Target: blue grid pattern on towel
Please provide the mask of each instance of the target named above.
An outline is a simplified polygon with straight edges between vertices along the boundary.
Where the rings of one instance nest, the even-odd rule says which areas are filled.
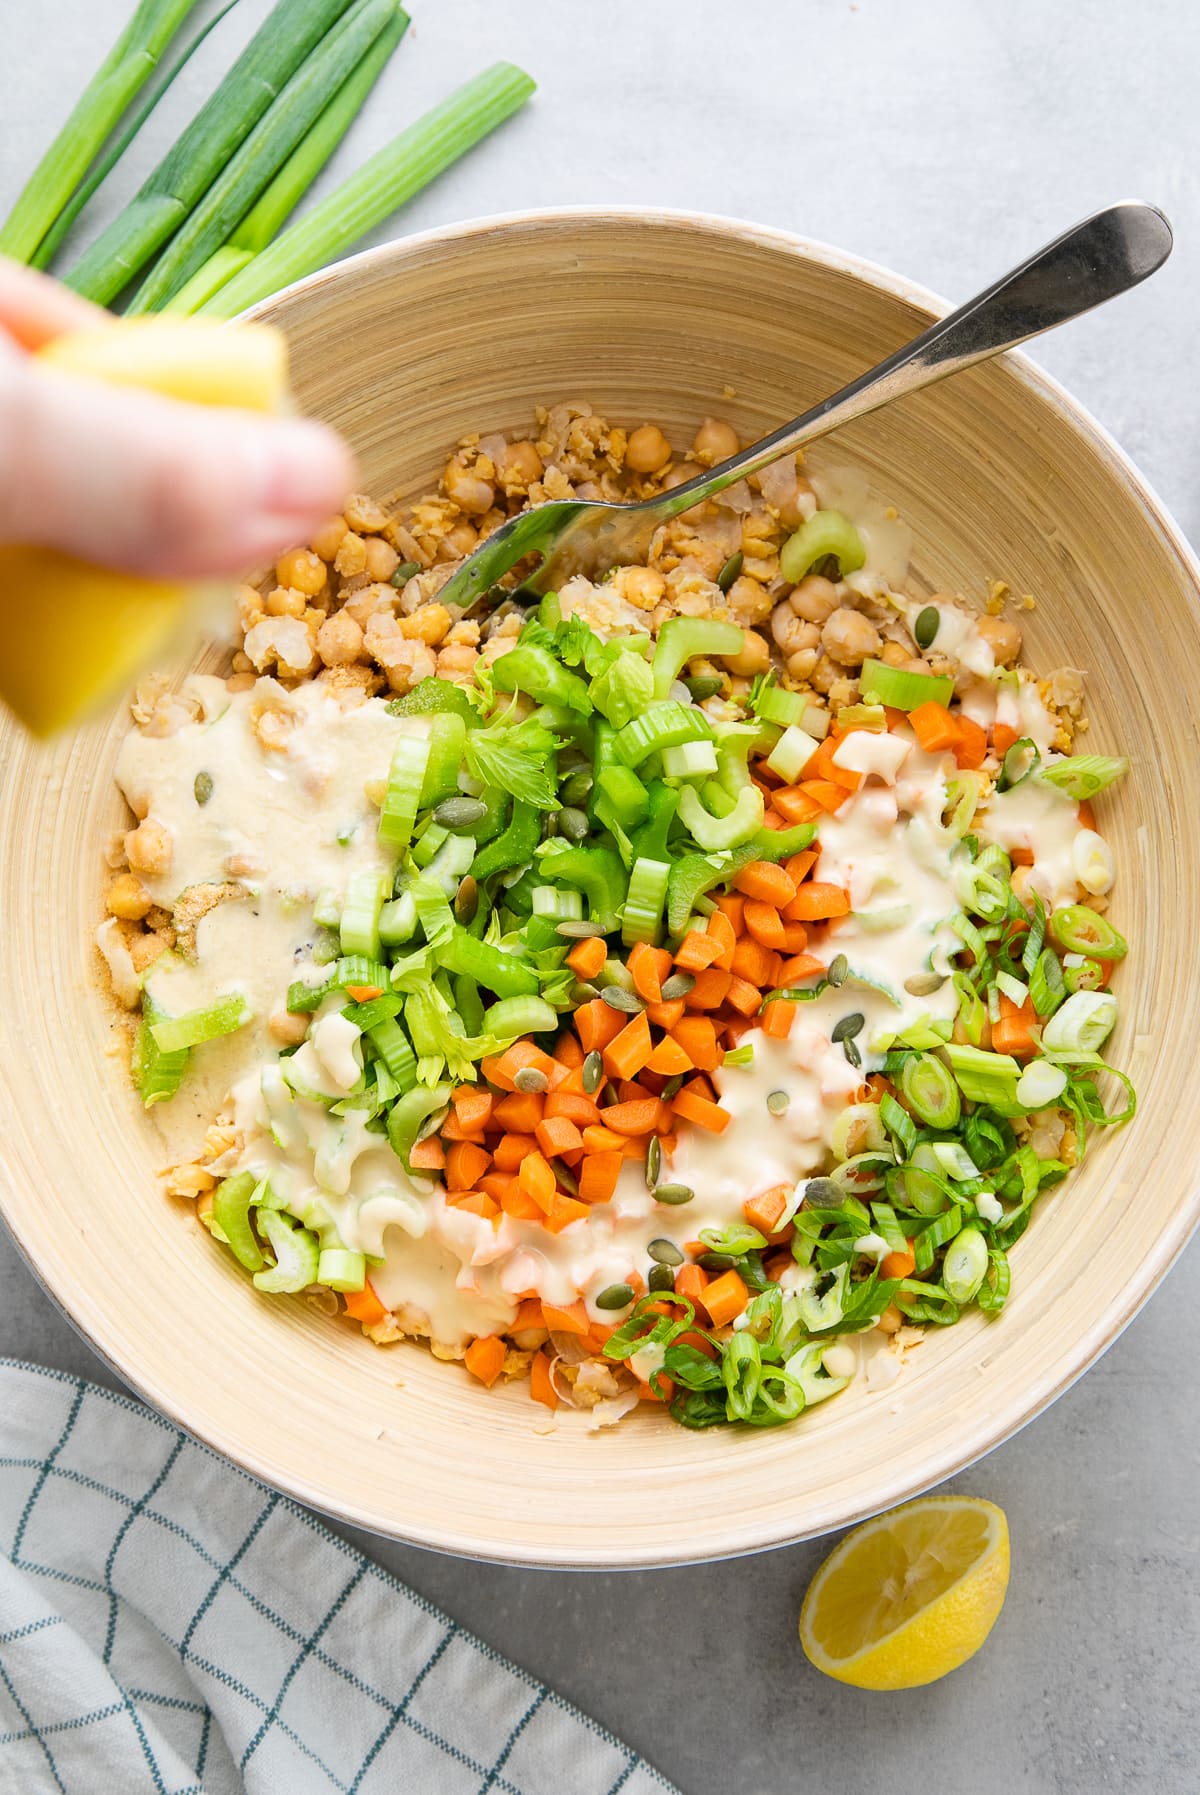
[[[73,1795],[275,1795],[577,1795],[674,1795],[668,1783],[615,1737],[339,1539],[312,1516],[191,1440],[152,1412],[96,1386],[36,1367],[0,1360],[0,1791]]]

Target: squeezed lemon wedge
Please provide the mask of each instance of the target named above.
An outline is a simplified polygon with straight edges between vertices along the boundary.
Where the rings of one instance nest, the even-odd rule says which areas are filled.
[[[842,1540],[820,1567],[805,1596],[798,1627],[804,1651],[816,1668],[837,1680],[866,1690],[900,1690],[933,1682],[960,1666],[982,1646],[1003,1607],[1009,1576],[1009,1535],[1004,1511],[987,1500],[957,1496],[923,1497],[861,1525]]]
[[[198,588],[186,583],[156,581],[93,564],[57,550],[25,545],[0,545],[0,696],[31,730],[42,736],[73,724],[129,682],[167,643]],[[64,373],[147,390],[189,402],[269,412],[284,410],[287,400],[287,346],[281,332],[263,325],[232,325],[170,316],[115,320],[52,340],[36,353],[39,360]]]

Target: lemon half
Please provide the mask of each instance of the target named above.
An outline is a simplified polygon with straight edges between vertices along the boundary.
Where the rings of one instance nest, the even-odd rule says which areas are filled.
[[[835,1679],[863,1689],[898,1690],[931,1683],[960,1666],[982,1646],[1003,1607],[1010,1569],[1009,1536],[1004,1511],[986,1499],[935,1495],[916,1500],[855,1528],[826,1558],[807,1591],[799,1621],[800,1641],[813,1666]]]

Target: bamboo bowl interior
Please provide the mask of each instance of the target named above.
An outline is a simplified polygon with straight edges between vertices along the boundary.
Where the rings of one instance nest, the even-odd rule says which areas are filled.
[[[301,1302],[262,1299],[154,1179],[164,1154],[125,1082],[90,940],[100,909],[103,841],[124,819],[111,777],[124,714],[41,750],[2,724],[0,986],[6,997],[0,1052],[0,1210],[49,1289],[129,1383],[204,1441],[298,1498],[388,1535],[480,1557],[547,1565],[639,1565],[738,1553],[826,1531],[918,1492],[999,1442],[1053,1398],[1116,1336],[1182,1247],[1200,1207],[1195,1144],[1178,1120],[1200,1109],[1200,1004],[1192,920],[1200,841],[1194,803],[1200,625],[1196,569],[1154,500],[1105,436],[1044,379],[1014,360],[977,369],[845,432],[813,459],[859,465],[916,529],[916,580],[982,598],[991,577],[1038,598],[1022,620],[1032,667],[1073,664],[1089,672],[1090,748],[1129,752],[1134,770],[1102,812],[1122,869],[1111,913],[1134,945],[1117,983],[1124,1015],[1113,1049],[1141,1092],[1136,1123],[1095,1146],[1081,1172],[1047,1198],[1013,1257],[1013,1297],[998,1321],[973,1317],[916,1349],[901,1380],[879,1395],[856,1388],[790,1429],[694,1435],[648,1413],[596,1435],[570,1415],[541,1435],[524,1387],[493,1394],[414,1347],[379,1350]],[[887,353],[927,322],[932,301],[876,270],[768,231],[679,215],[580,212],[490,221],[391,245],[313,278],[260,310],[288,330],[300,404],[343,429],[359,451],[365,488],[411,496],[427,486],[461,433],[524,425],[534,403],[580,397],[627,425],[654,419],[682,446],[705,413],[727,414],[744,434],[759,434]]]

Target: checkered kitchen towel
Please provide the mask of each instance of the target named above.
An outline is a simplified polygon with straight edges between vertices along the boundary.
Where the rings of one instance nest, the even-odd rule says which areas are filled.
[[[0,1790],[6,1795],[236,1795],[349,1795],[674,1795],[653,1769],[555,1693],[475,1639],[297,1508],[134,1403],[88,1383],[0,1359]]]

